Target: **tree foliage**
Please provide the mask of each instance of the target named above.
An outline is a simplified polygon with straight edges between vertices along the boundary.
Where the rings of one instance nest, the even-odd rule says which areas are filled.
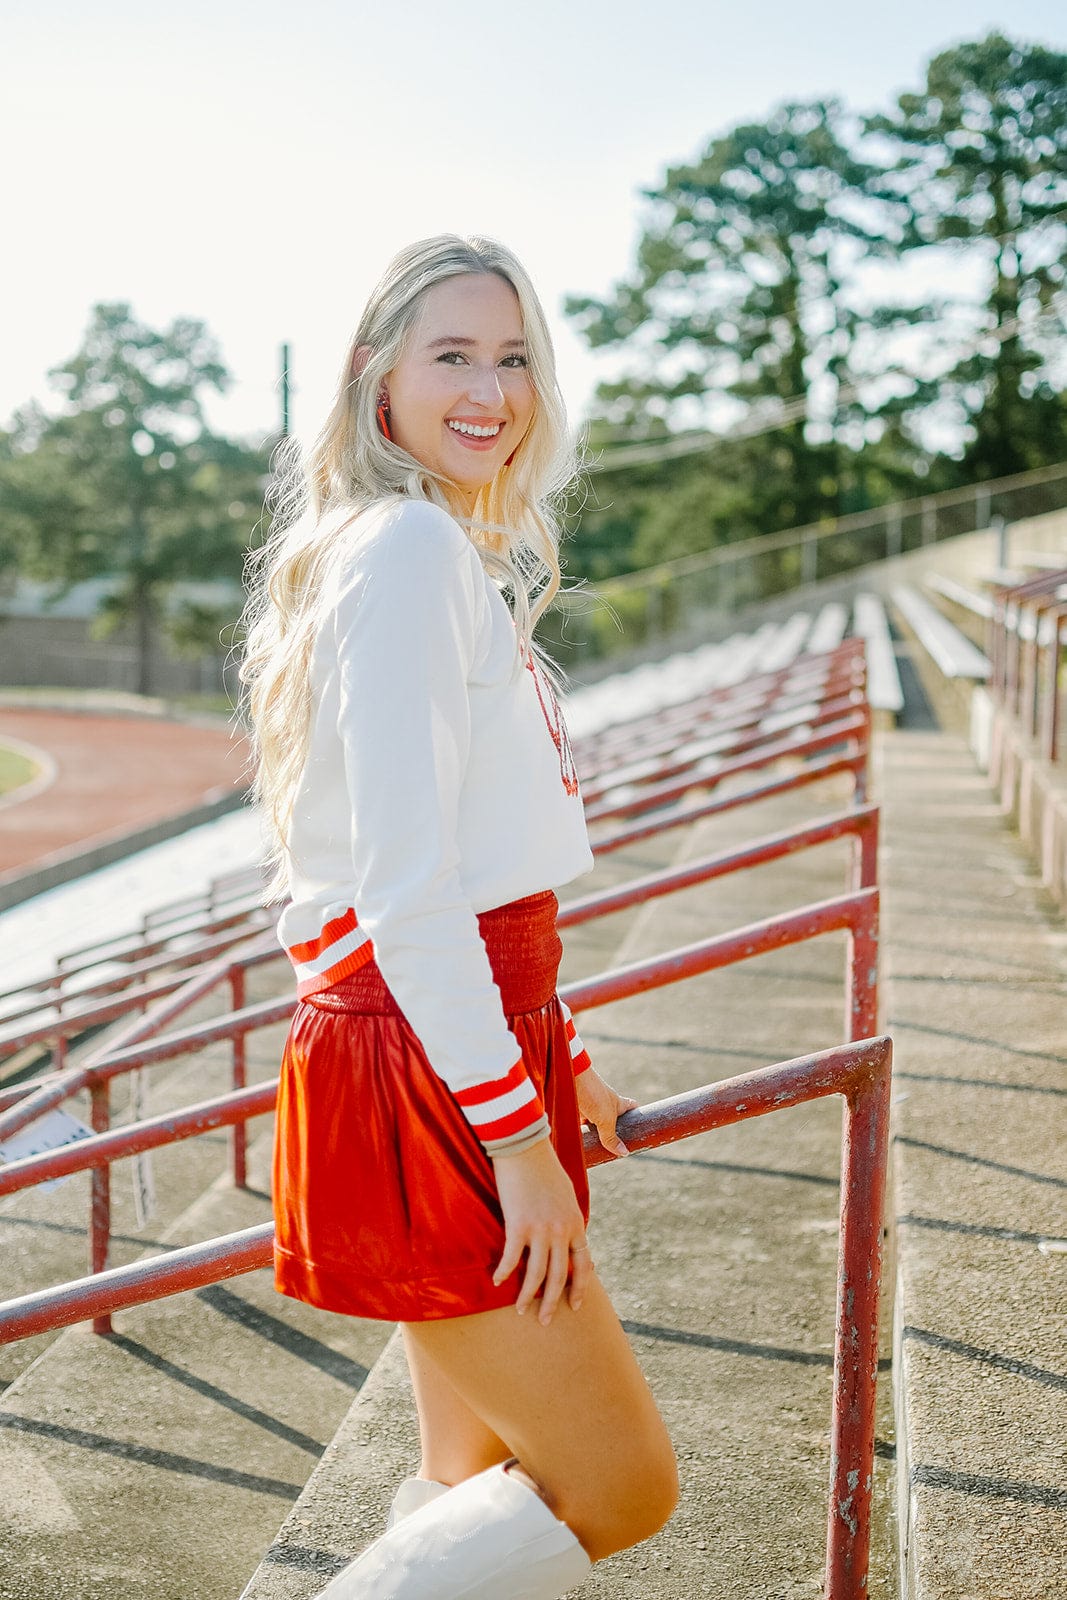
[[[1067,56],[1042,47],[1015,45],[997,35],[942,52],[930,63],[922,91],[902,96],[892,112],[861,118],[835,100],[781,106],[763,123],[747,123],[712,139],[698,161],[669,168],[661,184],[643,191],[650,208],[633,267],[603,299],[572,295],[565,306],[591,347],[616,350],[619,375],[599,384],[589,425],[590,447],[602,453],[571,564],[590,576],[603,576],[614,551],[615,571],[740,537],[820,520],[924,489],[1023,469],[1067,455],[1061,373],[1066,226]],[[612,450],[703,426],[716,438],[704,455],[612,466]],[[938,296],[900,294],[922,252],[955,251]],[[970,268],[987,267],[987,298],[974,301],[975,270],[954,270],[965,253]],[[951,449],[934,442],[930,423],[943,421],[950,405]]]
[[[905,319],[931,323],[929,347],[948,356],[939,375],[920,379],[908,401],[913,426],[925,408],[951,406],[966,441],[964,460],[971,476],[999,477],[1038,465],[1065,452],[1064,413],[1048,358],[1067,333],[1067,304],[1062,293],[1067,265],[1067,55],[1039,45],[1018,44],[995,33],[939,54],[929,63],[922,91],[902,94],[891,113],[867,118],[867,132],[886,139],[893,159],[872,192],[904,204],[903,248],[909,252],[945,247],[952,257],[944,291],[932,300],[906,308]],[[952,287],[971,267],[983,283],[983,302],[969,314]],[[972,331],[988,332],[990,339],[958,354],[960,321]],[[880,317],[878,327],[900,326],[891,310]]]
[[[697,163],[670,168],[661,187],[644,191],[652,206],[652,220],[640,242],[636,270],[604,301],[571,297],[566,306],[594,347],[624,343],[636,359],[626,377],[598,389],[598,416],[646,435],[648,419],[712,423],[715,415],[739,422],[759,412],[769,421],[783,419],[756,494],[764,502],[755,514],[784,525],[812,520],[826,505],[825,479],[834,472],[835,443],[845,421],[835,405],[858,322],[846,292],[850,266],[860,251],[884,249],[888,242],[877,215],[857,202],[877,171],[856,152],[842,105],[832,101],[780,107],[765,124],[746,124],[711,142]]]
[[[58,415],[31,404],[16,414],[11,432],[0,441],[0,491],[3,495],[5,534],[23,574],[65,586],[96,576],[119,577],[120,585],[103,604],[102,629],[133,621],[139,645],[139,689],[148,692],[149,646],[163,614],[167,586],[180,579],[239,578],[250,529],[259,518],[266,461],[263,452],[211,433],[202,408],[207,391],[224,392],[230,380],[204,324],[182,317],[160,332],[137,321],[127,303],[96,305],[81,349],[50,375],[66,401]]]

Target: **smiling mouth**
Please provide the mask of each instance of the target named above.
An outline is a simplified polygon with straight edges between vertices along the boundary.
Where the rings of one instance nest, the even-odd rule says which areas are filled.
[[[452,431],[458,433],[462,436],[477,439],[492,439],[497,437],[501,431],[503,424],[497,423],[481,426],[464,422],[448,421],[446,425]]]

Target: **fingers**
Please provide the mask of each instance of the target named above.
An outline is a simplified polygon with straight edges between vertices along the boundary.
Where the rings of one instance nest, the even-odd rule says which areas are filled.
[[[591,1253],[587,1244],[573,1245],[561,1239],[550,1241],[534,1239],[526,1247],[526,1265],[516,1305],[517,1313],[522,1316],[539,1296],[541,1301],[538,1319],[543,1326],[549,1325],[566,1290],[571,1309],[578,1311],[594,1270]],[[495,1284],[501,1283],[519,1267],[524,1252],[522,1248],[516,1249],[509,1239],[493,1278]]]
[[[591,1252],[587,1245],[571,1250],[571,1282],[568,1297],[570,1307],[575,1312],[579,1310],[587,1288],[593,1275],[594,1269]]]
[[[621,1157],[630,1154],[629,1149],[615,1130],[617,1118],[638,1107],[638,1101],[628,1097],[618,1097],[615,1115],[609,1128],[598,1129],[602,1144],[611,1152]]]
[[[614,1116],[610,1121],[596,1124],[598,1136],[603,1147],[613,1154],[619,1157],[624,1157],[629,1154],[629,1150],[617,1133]]]
[[[508,1231],[506,1235],[504,1252],[498,1265],[493,1274],[493,1286],[498,1286],[516,1271],[520,1264],[524,1248],[522,1240]]]
[[[516,1308],[519,1315],[523,1315],[535,1299],[544,1280],[549,1260],[549,1247],[545,1241],[538,1239],[530,1241],[528,1248],[527,1263],[519,1295],[516,1302]]]
[[[571,1251],[569,1241],[560,1241],[553,1244],[549,1258],[547,1272],[544,1282],[539,1320],[542,1325],[547,1327],[550,1323],[566,1287],[571,1261]]]

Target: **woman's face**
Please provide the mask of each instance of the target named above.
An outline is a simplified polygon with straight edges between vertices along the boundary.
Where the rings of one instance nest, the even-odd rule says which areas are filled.
[[[472,510],[478,491],[491,481],[522,440],[532,420],[537,397],[527,368],[520,306],[512,285],[495,273],[455,275],[425,292],[421,314],[410,334],[405,351],[386,378],[392,439],[416,459],[454,482],[468,508]]]

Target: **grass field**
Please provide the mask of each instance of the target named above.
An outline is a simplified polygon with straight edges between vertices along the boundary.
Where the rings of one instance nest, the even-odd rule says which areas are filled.
[[[39,769],[35,763],[22,754],[0,743],[0,795],[4,795],[30,781],[36,776]]]

